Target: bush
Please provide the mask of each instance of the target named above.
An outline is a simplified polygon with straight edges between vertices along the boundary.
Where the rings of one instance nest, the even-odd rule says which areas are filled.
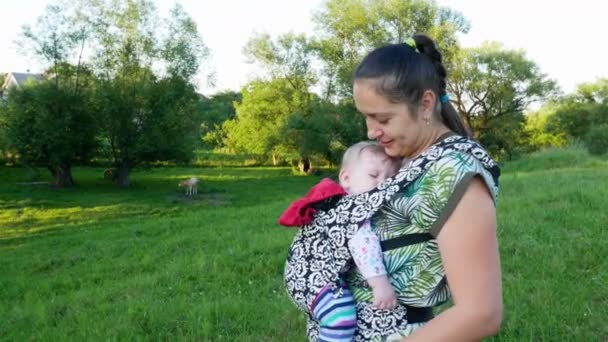
[[[576,168],[604,168],[608,166],[605,161],[592,156],[581,143],[575,141],[565,148],[550,148],[538,151],[525,156],[518,160],[508,162],[503,165],[503,171],[507,172],[521,172],[544,171],[553,169]]]
[[[587,148],[591,154],[598,155],[602,155],[608,153],[608,124],[602,124],[602,125],[591,127],[585,136],[584,141]]]

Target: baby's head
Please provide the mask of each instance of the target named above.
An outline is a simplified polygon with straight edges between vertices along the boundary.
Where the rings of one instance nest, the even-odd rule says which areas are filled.
[[[363,141],[349,147],[344,154],[340,171],[339,176],[340,183],[347,193],[356,195],[374,189],[380,182],[396,173],[401,165],[401,160],[389,157],[384,151],[384,148],[375,141]]]

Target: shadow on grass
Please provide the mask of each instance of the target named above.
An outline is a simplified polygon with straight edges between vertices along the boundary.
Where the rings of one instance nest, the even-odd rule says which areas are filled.
[[[177,168],[143,170],[132,174],[132,187],[128,189],[120,189],[110,182],[99,178],[104,173],[102,168],[74,168],[74,177],[77,182],[75,187],[62,189],[43,184],[44,180],[31,180],[17,168],[0,168],[0,176],[7,176],[8,181],[0,185],[0,240],[20,239],[68,231],[76,231],[87,228],[96,229],[112,223],[135,218],[146,220],[168,217],[176,217],[197,212],[206,208],[226,208],[237,210],[274,202],[288,203],[293,199],[294,193],[304,194],[310,186],[320,180],[319,176],[299,177],[291,175],[291,170],[284,168],[181,169]],[[190,197],[185,195],[185,191],[177,187],[178,180],[194,176],[200,179],[198,194]]]

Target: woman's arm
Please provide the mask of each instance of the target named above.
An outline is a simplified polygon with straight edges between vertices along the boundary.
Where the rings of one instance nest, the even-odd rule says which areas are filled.
[[[445,224],[437,238],[440,253],[453,299],[454,305],[437,316],[404,340],[408,342],[421,341],[478,341],[499,331],[502,318],[502,301],[501,276],[498,246],[496,235],[496,217],[494,204],[487,189],[481,180],[475,177]]]

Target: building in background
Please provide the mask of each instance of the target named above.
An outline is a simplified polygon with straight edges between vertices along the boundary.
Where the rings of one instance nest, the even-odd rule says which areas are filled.
[[[6,74],[4,82],[0,89],[0,99],[5,99],[12,88],[16,88],[18,89],[29,82],[34,82],[38,81],[43,80],[43,74],[26,73],[10,72]]]

